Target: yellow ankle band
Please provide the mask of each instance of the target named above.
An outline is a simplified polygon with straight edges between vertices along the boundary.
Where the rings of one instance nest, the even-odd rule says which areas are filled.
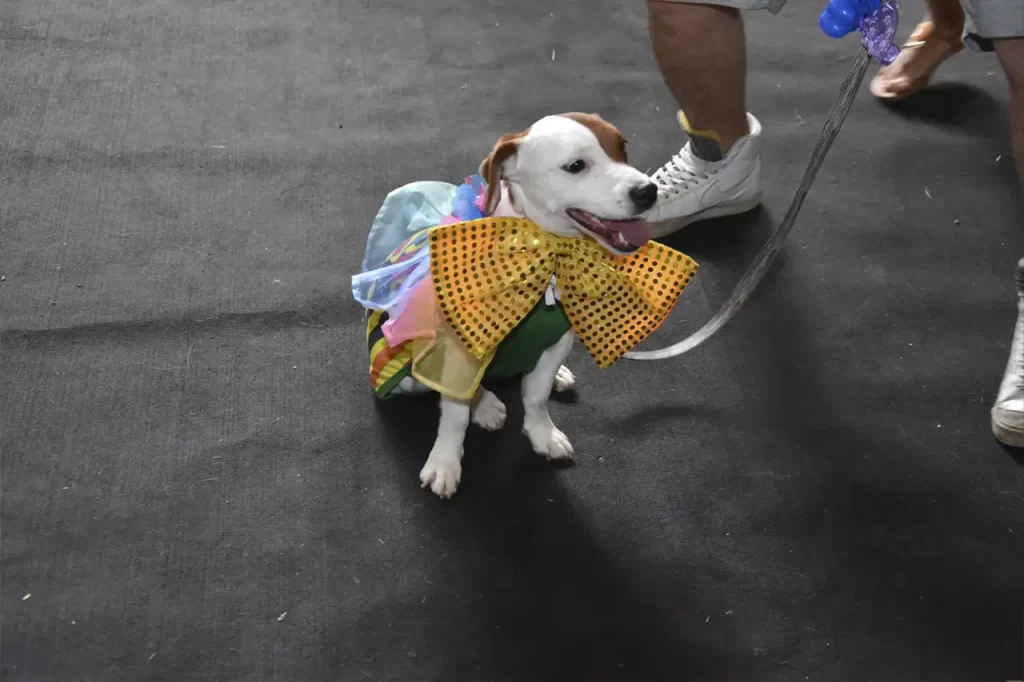
[[[692,128],[687,119],[683,111],[678,111],[678,121],[683,130],[690,135],[695,135],[710,138],[716,141],[721,147],[722,140],[719,134],[715,131],[710,129],[700,130]]]

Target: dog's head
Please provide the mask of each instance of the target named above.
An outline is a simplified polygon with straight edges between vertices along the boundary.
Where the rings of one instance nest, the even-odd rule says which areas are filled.
[[[626,140],[617,129],[597,115],[570,113],[545,117],[523,132],[502,136],[480,169],[487,183],[486,212],[489,216],[497,209],[504,188],[515,212],[534,222],[547,231],[560,236],[589,236],[616,254],[629,254],[641,248],[650,238],[649,225],[640,217],[657,202],[657,188],[645,174],[627,164]]]

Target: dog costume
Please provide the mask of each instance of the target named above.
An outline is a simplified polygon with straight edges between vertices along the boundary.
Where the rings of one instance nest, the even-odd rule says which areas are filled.
[[[617,256],[589,237],[559,237],[518,216],[486,215],[482,209],[486,186],[478,174],[457,187],[443,182],[417,182],[396,189],[387,196],[370,230],[360,274],[353,277],[353,296],[364,306],[371,386],[380,399],[389,399],[400,382],[410,376],[448,398],[470,401],[483,380],[517,376],[531,371],[542,353],[572,328],[600,368],[606,368],[660,327],[699,267],[691,258],[653,241],[629,256]]]

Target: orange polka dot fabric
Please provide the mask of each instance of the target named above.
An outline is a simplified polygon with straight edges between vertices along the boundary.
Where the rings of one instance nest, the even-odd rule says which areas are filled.
[[[599,367],[606,368],[653,333],[664,321],[700,266],[686,255],[653,241],[629,257],[612,254],[595,241],[586,237],[568,238],[551,235],[532,222],[521,218],[493,217],[431,228],[429,239],[431,276],[440,308],[450,326],[472,355],[480,359],[493,350],[541,300],[554,274],[561,294],[561,303],[574,329]]]

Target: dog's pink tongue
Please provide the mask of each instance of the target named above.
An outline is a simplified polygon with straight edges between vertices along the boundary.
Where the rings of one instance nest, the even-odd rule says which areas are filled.
[[[632,245],[640,247],[646,244],[650,239],[650,226],[645,220],[627,220],[625,221],[616,221],[609,224],[615,229],[620,232],[624,239]]]

